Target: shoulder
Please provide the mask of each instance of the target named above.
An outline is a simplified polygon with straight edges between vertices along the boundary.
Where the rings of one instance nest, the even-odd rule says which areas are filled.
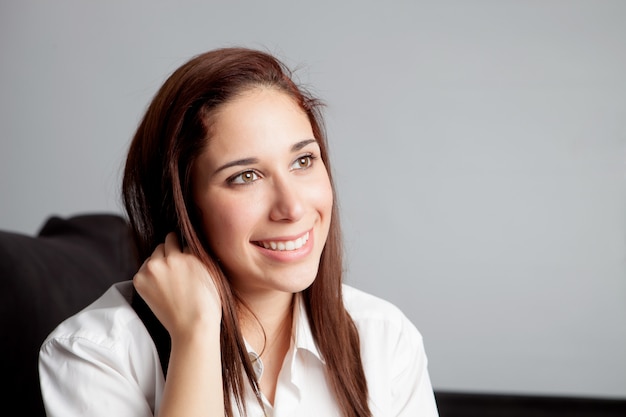
[[[355,323],[359,328],[359,324],[370,325],[376,324],[389,326],[400,330],[406,327],[414,328],[413,324],[399,308],[390,302],[378,297],[347,285],[343,285],[343,298],[345,307]]]
[[[101,351],[108,351],[113,355],[126,355],[137,349],[143,350],[147,349],[151,350],[152,339],[131,305],[133,287],[130,280],[113,285],[98,299],[81,311],[67,319],[54,329],[42,344],[41,353],[63,350],[74,351],[88,349],[97,349]]]
[[[421,415],[436,416],[437,413],[427,369],[427,360],[421,334],[409,319],[398,307],[383,299],[348,286],[343,286],[344,306],[352,318],[359,334],[362,365],[367,380],[372,412],[376,415]]]
[[[398,359],[423,353],[423,343],[422,336],[416,327],[402,311],[395,305],[385,300],[344,284],[343,289],[344,304],[358,331],[361,343],[362,354],[369,359],[376,357],[380,360],[381,356],[392,362]]]
[[[41,390],[48,415],[83,415],[87,409],[90,415],[119,415],[123,407],[127,413],[131,406],[133,415],[151,415],[156,406],[164,381],[156,348],[147,330],[131,305],[132,293],[132,281],[114,284],[100,298],[80,312],[61,323],[45,340],[39,352],[39,370]],[[111,397],[101,401],[93,399],[101,397],[102,392],[111,393]],[[67,392],[75,391],[71,397],[67,397]],[[110,401],[114,397],[119,401]]]

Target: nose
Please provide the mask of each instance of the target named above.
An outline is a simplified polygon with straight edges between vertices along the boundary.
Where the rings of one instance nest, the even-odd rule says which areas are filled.
[[[287,178],[275,178],[273,182],[273,200],[270,215],[271,220],[276,221],[296,221],[302,218],[305,211],[304,204],[301,193],[302,191],[296,182]]]

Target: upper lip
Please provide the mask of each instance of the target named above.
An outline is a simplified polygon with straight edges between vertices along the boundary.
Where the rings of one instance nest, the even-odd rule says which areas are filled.
[[[280,242],[293,241],[305,236],[306,234],[311,232],[311,229],[305,231],[295,235],[287,236],[275,237],[259,239],[252,241],[256,243],[265,242]]]

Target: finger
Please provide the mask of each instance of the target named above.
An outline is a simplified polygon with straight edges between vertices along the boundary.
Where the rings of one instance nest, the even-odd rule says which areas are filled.
[[[165,256],[168,256],[173,253],[180,253],[181,251],[180,244],[177,236],[175,232],[171,232],[167,234],[165,241],[164,248],[164,252]]]
[[[157,245],[152,254],[146,260],[147,262],[147,260],[152,258],[153,259],[164,258],[165,256],[165,251],[164,244],[162,243],[158,245]]]

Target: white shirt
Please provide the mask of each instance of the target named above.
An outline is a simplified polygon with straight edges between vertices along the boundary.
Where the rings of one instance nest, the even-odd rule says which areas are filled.
[[[148,332],[130,304],[132,293],[132,281],[115,284],[100,298],[84,310],[60,324],[44,342],[40,351],[39,366],[41,389],[48,417],[93,416],[112,417],[148,417],[157,415],[165,383],[157,350]],[[370,408],[374,416],[438,417],[426,361],[421,335],[408,319],[392,304],[348,286],[343,286],[344,302],[359,332],[363,366],[368,385]],[[304,307],[297,301],[295,306],[292,344],[279,375],[273,408],[264,398],[267,417],[320,416],[339,416],[338,407],[324,374],[324,361],[314,341]],[[249,417],[264,416],[263,411],[249,387],[246,399]],[[257,355],[248,347],[251,357]],[[262,365],[255,370],[262,372]]]

